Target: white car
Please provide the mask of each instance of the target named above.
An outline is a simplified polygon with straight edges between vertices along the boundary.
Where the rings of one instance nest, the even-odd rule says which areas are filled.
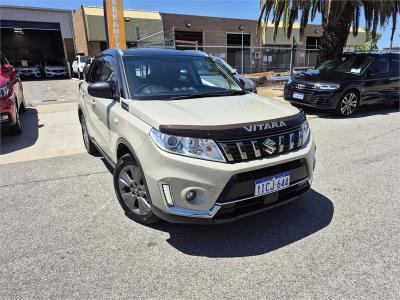
[[[66,66],[58,65],[46,65],[45,68],[45,74],[46,78],[63,77],[68,77],[68,70]]]
[[[175,50],[153,49],[135,49],[125,50],[109,49],[96,56],[89,70],[86,81],[82,81],[79,88],[78,114],[80,119],[85,147],[89,153],[95,153],[97,149],[113,167],[114,187],[118,199],[127,216],[138,222],[148,224],[156,221],[160,218],[173,222],[200,223],[218,223],[230,221],[272,208],[298,198],[310,189],[315,165],[315,143],[304,114],[293,106],[246,91],[231,75],[220,68],[208,55]]]
[[[27,62],[29,63],[25,66],[24,66],[19,62],[14,62],[13,64],[17,73],[22,77],[27,78],[40,78],[41,76],[40,69],[38,65],[36,65],[32,62]]]
[[[74,78],[76,75],[79,79],[83,79],[84,72],[84,68],[88,59],[93,58],[89,56],[83,56],[80,55],[76,56],[72,64],[72,70]]]

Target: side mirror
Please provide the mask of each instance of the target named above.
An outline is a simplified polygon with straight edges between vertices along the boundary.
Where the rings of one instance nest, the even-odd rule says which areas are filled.
[[[233,75],[237,74],[237,69],[233,69],[232,75],[233,73]]]
[[[111,99],[115,99],[115,90],[113,85],[112,82],[95,82],[97,83],[93,83],[89,84],[88,89],[88,94],[94,97],[99,98]]]
[[[2,73],[5,75],[12,75],[15,71],[14,67],[12,65],[6,64],[2,66]]]
[[[86,60],[86,64],[90,65],[92,61],[90,58]]]
[[[243,79],[239,78],[239,81],[243,88],[244,86],[245,88],[245,81]]]

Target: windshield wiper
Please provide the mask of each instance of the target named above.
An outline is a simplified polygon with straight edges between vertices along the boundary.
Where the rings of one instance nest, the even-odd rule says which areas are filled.
[[[194,98],[213,97],[229,96],[238,95],[242,95],[246,94],[246,92],[241,90],[230,90],[225,92],[219,93],[201,93],[187,94],[168,98],[168,100],[174,100],[189,99]]]

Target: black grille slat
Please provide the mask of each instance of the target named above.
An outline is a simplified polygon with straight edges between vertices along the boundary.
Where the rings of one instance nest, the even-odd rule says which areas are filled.
[[[299,148],[299,140],[301,133],[301,128],[297,128],[297,129],[285,132],[275,135],[259,137],[251,139],[236,140],[230,141],[217,141],[218,146],[219,146],[228,162],[232,163],[264,158],[271,157],[286,152],[295,150]],[[293,148],[290,147],[290,136],[293,135]],[[280,145],[279,140],[284,143]],[[283,145],[283,150],[281,149],[281,145]]]

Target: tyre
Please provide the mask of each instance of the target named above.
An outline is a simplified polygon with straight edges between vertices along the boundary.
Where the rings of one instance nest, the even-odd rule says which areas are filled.
[[[87,129],[86,122],[85,118],[83,114],[81,114],[80,119],[82,134],[83,139],[86,150],[89,154],[93,155],[98,153],[96,146],[95,146],[91,140]]]
[[[359,98],[358,94],[354,91],[348,91],[340,98],[336,111],[336,115],[343,117],[347,117],[353,114],[356,110],[359,104]]]
[[[19,110],[19,111],[23,113],[24,112],[26,111],[26,105],[23,93],[22,91],[22,99],[21,104]]]
[[[13,135],[17,135],[22,133],[21,122],[20,124],[19,110],[17,106],[16,107],[16,123],[12,126],[9,129],[9,133]]]
[[[160,220],[152,211],[151,206],[151,201],[147,186],[145,181],[143,172],[131,154],[124,154],[118,161],[115,167],[113,177],[114,183],[114,187],[118,200],[126,215],[133,220],[142,224],[151,224]]]

